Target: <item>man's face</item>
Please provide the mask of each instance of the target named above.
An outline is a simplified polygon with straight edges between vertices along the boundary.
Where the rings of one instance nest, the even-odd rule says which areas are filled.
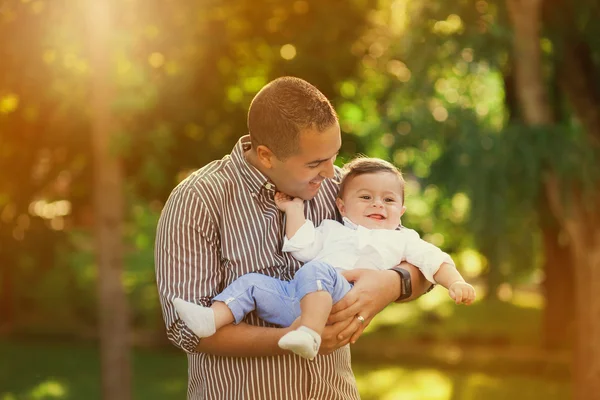
[[[309,200],[316,196],[324,179],[334,177],[334,163],[341,146],[341,136],[339,124],[335,124],[321,132],[314,129],[308,129],[301,132],[299,138],[299,149],[295,154],[282,161],[275,157],[271,158],[271,166],[268,171],[268,175],[279,191],[283,192],[291,196]]]
[[[402,195],[402,183],[396,174],[388,172],[379,172],[354,176],[346,184],[342,198],[336,201],[341,214],[349,219],[355,224],[371,229],[396,229],[400,223],[400,219],[405,210]]]

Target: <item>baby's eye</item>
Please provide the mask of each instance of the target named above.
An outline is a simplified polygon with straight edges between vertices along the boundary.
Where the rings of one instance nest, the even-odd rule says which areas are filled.
[[[385,198],[384,201],[387,202],[393,202],[396,200],[393,198]]]
[[[369,200],[371,197],[368,195],[363,195],[359,197],[362,199]]]

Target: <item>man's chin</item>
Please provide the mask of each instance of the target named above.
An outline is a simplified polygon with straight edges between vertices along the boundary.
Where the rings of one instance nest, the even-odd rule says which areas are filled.
[[[303,200],[307,201],[311,200],[316,196],[318,192],[314,192],[316,193],[306,193],[300,194],[295,197],[297,197],[301,198]]]
[[[308,201],[313,199],[314,198],[315,198],[319,191],[319,189],[315,190],[307,190],[303,192],[296,195],[296,197],[298,197],[304,200]]]

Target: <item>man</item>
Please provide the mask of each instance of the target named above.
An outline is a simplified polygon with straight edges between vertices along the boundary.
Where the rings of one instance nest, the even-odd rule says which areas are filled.
[[[410,296],[410,281],[414,296],[423,293],[428,285],[417,269],[407,264],[399,271],[354,270],[345,277],[355,282],[354,288],[335,306],[324,334],[319,356],[312,362],[285,352],[277,346],[278,340],[296,326],[283,328],[271,326],[250,313],[245,323],[225,327],[210,337],[199,340],[179,318],[172,304],[174,297],[208,306],[212,298],[237,277],[253,271],[289,281],[301,264],[287,253],[281,251],[284,234],[283,216],[274,203],[274,189],[305,200],[306,217],[318,225],[324,219],[339,219],[335,204],[339,171],[333,164],[342,143],[337,115],[327,98],[313,86],[298,78],[284,77],[269,83],[253,99],[248,115],[249,136],[242,137],[229,155],[198,170],[174,188],[159,221],[155,253],[157,281],[169,340],[188,353],[189,370],[188,398],[193,400],[240,399],[359,399],[350,363],[349,343],[355,341],[374,316],[392,301]]]

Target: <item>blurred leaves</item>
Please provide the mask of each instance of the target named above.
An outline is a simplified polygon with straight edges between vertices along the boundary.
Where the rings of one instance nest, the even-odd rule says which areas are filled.
[[[155,220],[163,202],[182,176],[214,159],[222,158],[245,131],[246,110],[254,94],[269,80],[282,75],[295,75],[307,79],[332,99],[339,114],[344,138],[340,163],[358,153],[388,158],[402,168],[407,178],[407,212],[402,223],[418,230],[422,236],[457,256],[477,251],[484,259],[478,269],[501,271],[502,280],[529,280],[540,259],[538,228],[540,217],[536,205],[545,168],[550,165],[559,171],[565,185],[594,186],[597,179],[598,160],[558,86],[557,62],[564,54],[566,33],[576,32],[589,47],[593,66],[598,66],[600,46],[597,24],[591,23],[599,10],[593,0],[576,3],[575,26],[568,25],[553,0],[548,2],[547,19],[555,23],[542,40],[546,80],[553,96],[558,122],[553,128],[531,129],[520,125],[512,84],[511,37],[504,0],[459,1],[355,0],[348,1],[282,0],[185,0],[155,1],[130,0],[119,2],[112,42],[113,77],[117,87],[113,109],[119,120],[118,138],[111,146],[124,165],[128,203],[127,232],[128,257],[126,286],[136,306],[149,312],[148,305],[153,303],[152,248]],[[89,130],[89,85],[95,74],[90,63],[82,1],[12,1],[0,5],[0,169],[12,172],[0,174],[0,281],[25,281],[34,275],[56,289],[67,287],[78,297],[93,284],[93,262],[89,256],[89,230],[95,221],[90,202],[92,176]],[[71,212],[57,219],[45,219],[29,211],[39,201],[68,201]],[[16,308],[31,304],[23,286],[14,295]],[[92,308],[93,296],[89,294],[85,307]],[[73,281],[58,283],[59,276]]]

